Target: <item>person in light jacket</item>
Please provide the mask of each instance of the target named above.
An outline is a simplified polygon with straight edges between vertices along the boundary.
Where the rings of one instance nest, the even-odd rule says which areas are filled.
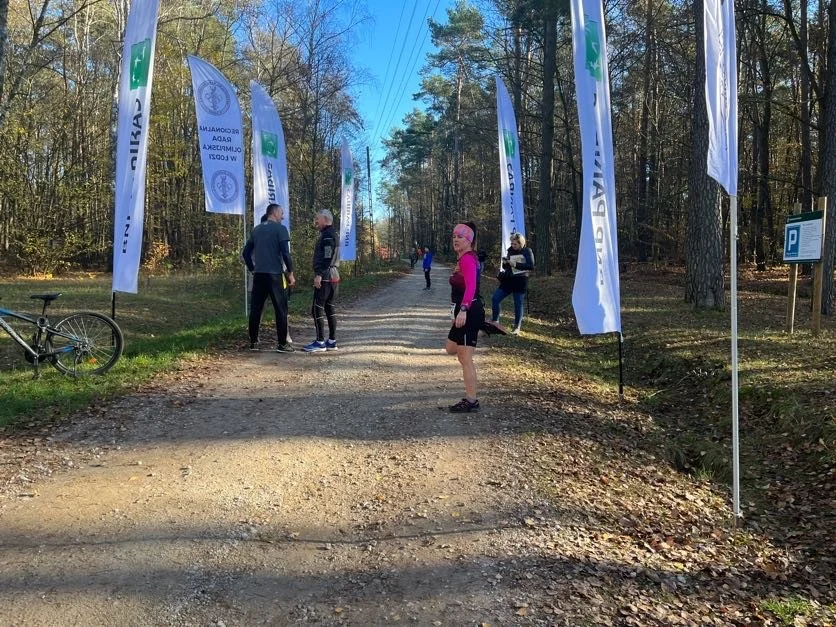
[[[529,273],[534,269],[534,258],[533,251],[527,246],[525,237],[521,234],[516,232],[511,234],[510,246],[502,260],[502,268],[499,275],[500,283],[492,295],[492,307],[491,324],[500,328],[499,322],[501,302],[509,295],[513,295],[514,305],[514,323],[513,334],[520,334],[523,317],[523,305],[528,286]]]

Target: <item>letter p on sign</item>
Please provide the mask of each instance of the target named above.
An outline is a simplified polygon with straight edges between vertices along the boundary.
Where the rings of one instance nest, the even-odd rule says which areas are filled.
[[[784,253],[785,258],[798,258],[800,251],[799,246],[800,232],[801,228],[798,224],[797,226],[788,226],[786,232],[785,249]]]

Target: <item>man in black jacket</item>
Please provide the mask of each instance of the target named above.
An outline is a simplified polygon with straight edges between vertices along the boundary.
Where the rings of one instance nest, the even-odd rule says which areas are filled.
[[[288,341],[288,308],[286,288],[295,284],[289,245],[289,234],[286,227],[281,223],[284,211],[280,205],[274,203],[267,206],[266,220],[254,228],[242,252],[242,256],[248,268],[253,274],[252,299],[248,326],[251,350],[257,350],[262,312],[266,299],[270,298],[274,309],[277,333],[277,352],[294,352]]]
[[[315,217],[315,225],[320,234],[314,248],[313,260],[314,278],[314,290],[312,310],[316,331],[316,339],[302,349],[307,352],[323,352],[337,349],[336,335],[336,319],[333,303],[339,281],[339,275],[337,267],[339,258],[339,243],[337,233],[333,226],[333,215],[328,209],[321,209]],[[326,341],[324,333],[326,320],[328,328],[328,338]]]

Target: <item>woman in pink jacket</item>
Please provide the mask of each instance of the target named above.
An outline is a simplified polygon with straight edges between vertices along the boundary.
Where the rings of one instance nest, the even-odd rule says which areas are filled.
[[[457,263],[449,280],[451,287],[451,311],[453,322],[445,347],[448,354],[456,355],[462,367],[465,392],[465,398],[450,407],[450,411],[456,413],[465,413],[478,411],[480,407],[476,394],[477,375],[473,356],[477,343],[478,333],[485,323],[484,307],[479,297],[479,263],[475,250],[476,228],[474,222],[459,224],[453,229],[452,240],[453,248],[457,255]]]

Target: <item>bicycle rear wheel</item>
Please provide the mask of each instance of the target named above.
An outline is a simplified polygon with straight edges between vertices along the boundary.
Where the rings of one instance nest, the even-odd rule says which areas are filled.
[[[62,373],[74,376],[99,375],[111,369],[121,356],[124,344],[123,334],[118,326],[110,317],[94,312],[79,312],[66,317],[49,329],[46,340],[48,348],[53,354],[51,358],[52,365]]]

